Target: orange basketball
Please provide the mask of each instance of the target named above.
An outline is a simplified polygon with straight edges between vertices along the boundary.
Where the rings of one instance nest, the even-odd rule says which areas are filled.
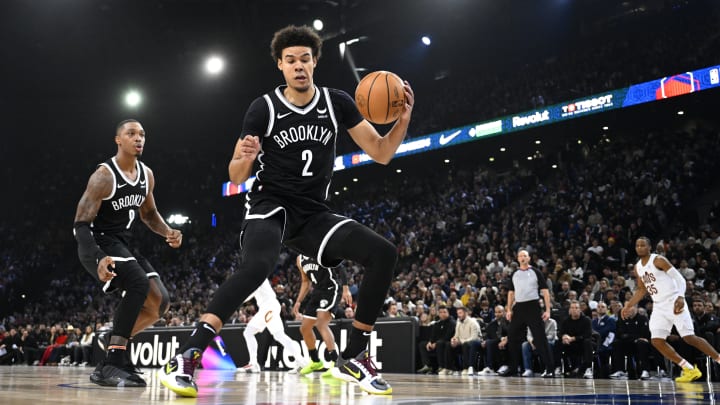
[[[366,75],[360,82],[357,87],[355,93],[355,100],[360,113],[369,121],[376,124],[387,124],[393,122],[399,118],[405,103],[405,98],[402,78],[393,73],[386,71],[376,71]]]

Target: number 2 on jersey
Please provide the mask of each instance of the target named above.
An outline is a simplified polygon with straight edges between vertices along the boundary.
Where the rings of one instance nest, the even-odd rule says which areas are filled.
[[[312,160],[312,151],[310,150],[303,150],[301,154],[302,160],[307,162],[306,163],[302,172],[302,176],[307,177],[313,176],[313,173],[309,170]]]

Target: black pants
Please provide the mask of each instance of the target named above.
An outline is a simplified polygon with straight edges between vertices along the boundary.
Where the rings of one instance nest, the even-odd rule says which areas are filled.
[[[475,368],[478,367],[478,358],[481,346],[481,341],[478,339],[462,343],[461,347],[462,353],[462,363],[461,368],[464,369],[471,367]]]
[[[427,349],[427,341],[420,342],[419,348],[421,360],[424,366],[428,366],[434,369],[436,368],[449,369],[448,365],[455,364],[449,361],[449,357],[452,349],[449,341],[440,340],[436,342],[435,350],[429,351]]]
[[[632,372],[630,363],[627,368],[625,365],[625,355],[629,360],[634,358],[636,363],[635,372],[640,373],[643,371],[650,371],[652,368],[649,361],[649,357],[651,346],[650,342],[632,338],[630,339],[621,339],[617,340],[613,343],[612,358],[612,368],[611,372],[621,371]]]
[[[540,306],[536,300],[521,302],[516,303],[512,309],[513,315],[508,330],[508,342],[510,355],[509,374],[516,374],[521,360],[521,346],[527,335],[527,327],[531,332],[534,340],[534,344],[543,363],[548,372],[554,371],[552,358],[549,348]]]
[[[565,356],[570,362],[570,367],[577,369],[581,372],[590,367],[592,363],[592,339],[582,339],[584,340],[571,342],[570,344],[564,344],[560,339],[555,347],[558,357],[562,359],[563,352]]]
[[[506,364],[507,360],[507,354],[508,350],[501,350],[499,347],[500,339],[488,339],[484,342],[486,351],[485,358],[485,367],[488,367],[494,370],[496,370],[502,365]],[[508,345],[504,347],[507,349]]]

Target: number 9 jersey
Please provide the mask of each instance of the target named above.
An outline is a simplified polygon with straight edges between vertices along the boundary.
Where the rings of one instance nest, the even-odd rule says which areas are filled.
[[[138,209],[144,202],[148,194],[149,186],[147,179],[147,170],[144,164],[138,160],[136,164],[137,175],[134,181],[129,180],[118,167],[114,157],[100,164],[109,170],[113,177],[113,188],[111,194],[102,201],[96,217],[91,224],[91,228],[95,234],[103,235],[108,234],[123,236],[126,241],[130,239],[132,225],[138,217]]]
[[[292,104],[284,97],[283,90],[286,86],[279,86],[273,91],[254,100],[247,112],[243,126],[242,136],[250,135],[259,137],[261,149],[258,155],[259,168],[256,173],[256,178],[247,197],[250,201],[255,197],[260,197],[265,193],[292,200],[296,204],[325,207],[324,203],[327,199],[334,167],[336,142],[339,127],[351,128],[360,123],[363,119],[352,99],[348,94],[340,90],[314,87],[314,95],[310,103],[301,107]]]

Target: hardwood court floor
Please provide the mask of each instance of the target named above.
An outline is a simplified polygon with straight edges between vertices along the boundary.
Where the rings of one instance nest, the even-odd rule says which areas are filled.
[[[532,404],[563,403],[586,404],[711,404],[720,403],[720,384],[701,382],[677,384],[669,380],[659,381],[635,381],[521,378],[440,376],[434,375],[384,374],[395,390],[392,396],[374,396],[363,393],[356,386],[332,379],[320,378],[318,374],[307,377],[278,372],[263,372],[259,374],[247,374],[231,371],[198,370],[197,374],[200,393],[198,398],[180,398],[160,385],[155,374],[156,370],[145,369],[144,377],[148,382],[148,388],[111,388],[94,385],[87,380],[92,368],[4,366],[0,368],[0,405],[50,403],[56,404],[95,405],[148,404],[152,403],[198,404],[389,404],[393,403],[458,405],[463,404],[507,404],[511,403]]]

